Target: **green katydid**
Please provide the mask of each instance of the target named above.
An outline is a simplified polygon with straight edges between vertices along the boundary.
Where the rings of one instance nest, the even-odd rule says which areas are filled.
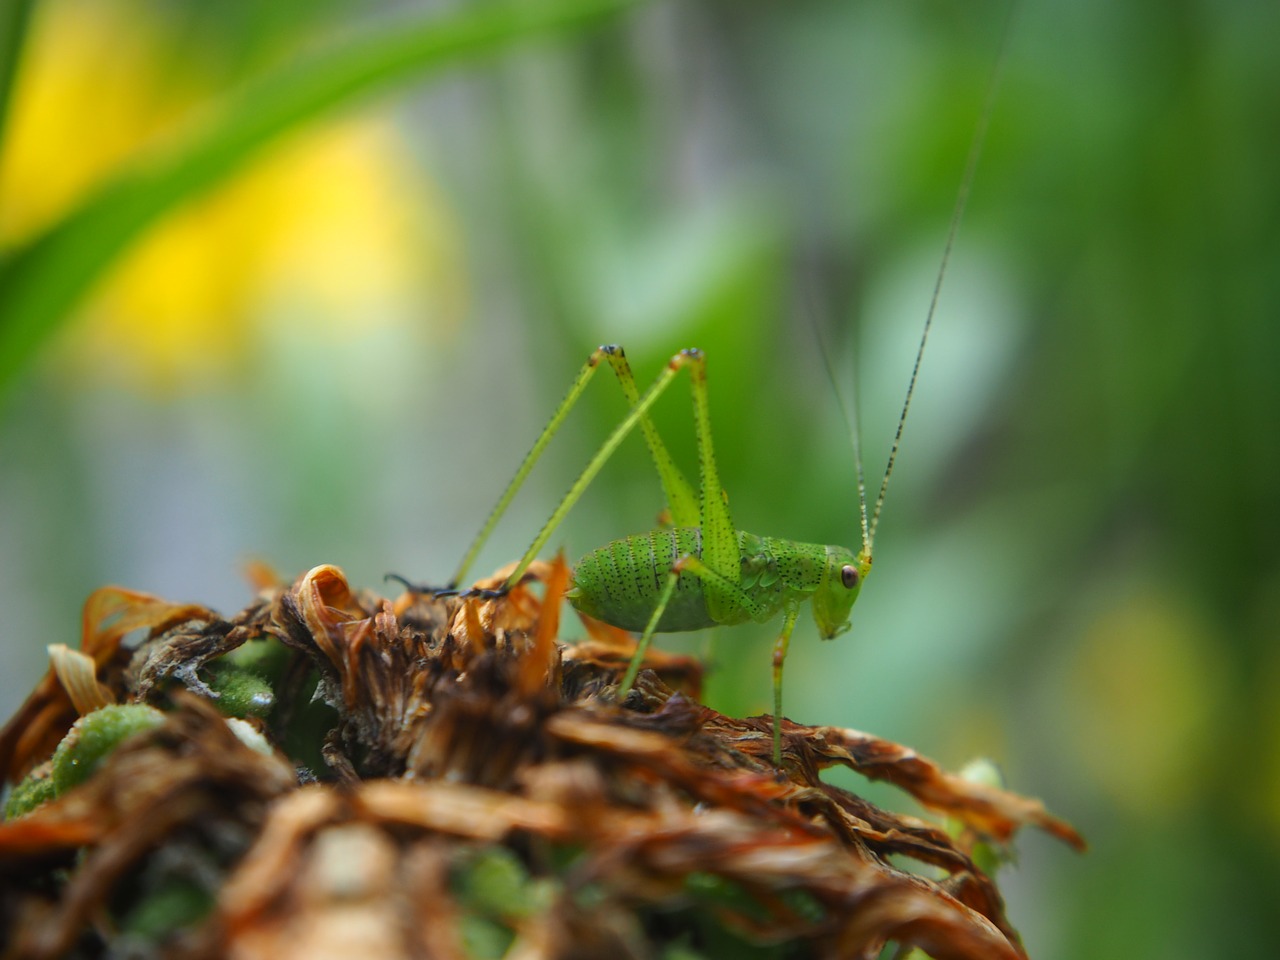
[[[782,614],[783,624],[773,649],[773,759],[781,763],[782,669],[802,603],[809,601],[820,636],[829,640],[849,629],[850,612],[871,569],[874,535],[896,458],[945,273],[992,108],[997,81],[993,78],[967,161],[904,402],[873,512],[869,517],[858,440],[853,429],[862,537],[860,550],[755,535],[735,528],[717,471],[710,424],[705,358],[698,349],[686,349],[675,355],[642,395],[621,346],[600,346],[590,357],[477,534],[446,589],[418,587],[393,575],[411,589],[440,596],[499,597],[520,583],[532,562],[622,440],[639,424],[665,494],[671,526],[619,539],[587,554],[574,565],[568,599],[580,612],[615,626],[643,633],[617,693],[619,701],[629,693],[654,634],[770,620]],[[503,584],[496,590],[458,589],[475,558],[550,441],[588,385],[603,359],[612,367],[631,408],[579,475]],[[685,367],[690,370],[700,477],[697,495],[675,464],[649,415],[651,406]]]

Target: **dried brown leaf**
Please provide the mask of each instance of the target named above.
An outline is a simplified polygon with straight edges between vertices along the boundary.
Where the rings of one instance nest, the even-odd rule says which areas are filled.
[[[821,780],[822,769],[839,763],[903,789],[927,808],[957,818],[982,837],[1004,843],[1022,826],[1035,826],[1077,847],[1080,835],[1035,801],[958,778],[905,747],[856,731],[785,723],[783,767],[771,762],[771,717],[727,718],[663,682],[697,690],[700,664],[655,652],[623,705],[614,696],[633,644],[607,632],[569,648],[555,640],[567,569],[559,558],[500,599],[444,600],[409,593],[394,602],[353,590],[339,568],[320,565],[230,620],[130,594],[98,597],[94,617],[115,611],[120,621],[86,639],[86,648],[108,654],[116,693],[135,698],[171,675],[201,693],[194,669],[256,635],[275,635],[312,663],[338,719],[324,741],[330,782],[300,787],[285,763],[244,747],[205,701],[184,693],[166,725],[125,744],[86,785],[0,829],[0,876],[16,877],[86,850],[55,901],[27,898],[15,943],[39,956],[56,956],[153,850],[215,821],[247,829],[244,858],[229,866],[212,916],[185,940],[190,956],[291,957],[360,953],[381,957],[466,957],[460,930],[474,907],[453,880],[483,850],[503,849],[541,890],[538,909],[490,918],[513,938],[507,956],[567,960],[586,956],[649,957],[662,948],[645,916],[694,909],[750,942],[804,941],[816,957],[875,957],[890,940],[944,958],[1018,958],[1024,955],[994,881],[972,862],[965,842],[921,818],[889,811]],[[117,657],[120,622],[152,627],[126,673]],[[42,757],[26,745],[23,763]]]

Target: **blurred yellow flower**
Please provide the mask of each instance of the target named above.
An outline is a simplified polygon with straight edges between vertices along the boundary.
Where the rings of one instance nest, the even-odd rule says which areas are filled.
[[[260,327],[288,314],[305,314],[309,332],[338,351],[346,340],[413,316],[446,321],[457,315],[463,296],[452,225],[443,206],[415,170],[391,120],[368,113],[304,130],[275,145],[226,185],[176,211],[152,229],[113,269],[62,343],[74,373],[164,388],[223,378],[253,349]],[[0,244],[11,247],[66,213],[98,183],[215,92],[215,81],[199,68],[199,58],[143,15],[146,5],[85,0],[56,0],[38,7],[15,94],[6,149],[0,163]]]
[[[90,190],[107,172],[176,120],[195,93],[183,84],[187,77],[163,74],[159,54],[163,44],[146,18],[136,17],[124,22],[118,5],[81,0],[56,0],[36,7],[16,82],[0,166],[0,245],[9,246],[48,225]]]

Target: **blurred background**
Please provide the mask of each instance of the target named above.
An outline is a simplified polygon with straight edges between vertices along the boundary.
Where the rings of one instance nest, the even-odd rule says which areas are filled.
[[[968,150],[996,64],[1009,7],[1000,2],[817,0],[811,2],[538,0],[515,5],[145,0],[13,0],[0,18],[0,713],[10,715],[46,668],[45,644],[77,641],[83,597],[108,582],[235,612],[252,599],[244,564],[261,559],[288,579],[323,561],[377,590],[386,571],[443,582],[592,346],[622,342],[643,381],[684,345],[707,351],[716,448],[737,525],[757,533],[858,546],[855,462],[838,401],[823,371],[820,330],[846,403],[858,396],[870,484],[878,483],[927,309]],[[798,721],[852,726],[904,742],[954,768],[982,754],[1090,837],[1084,857],[1028,833],[1001,881],[1034,958],[1274,957],[1275,874],[1280,843],[1280,194],[1280,7],[1261,3],[1019,3],[1009,34],[1005,70],[877,539],[877,566],[845,637],[820,644],[806,613],[787,660],[787,712]],[[516,558],[625,405],[604,377],[572,418],[480,560],[476,576]],[[626,444],[553,541],[571,556],[653,525],[662,496],[641,442]],[[767,711],[773,626],[660,641],[711,658],[710,703],[731,714]],[[657,418],[689,472],[696,470],[687,387],[677,382]],[[906,801],[835,776],[888,804]]]

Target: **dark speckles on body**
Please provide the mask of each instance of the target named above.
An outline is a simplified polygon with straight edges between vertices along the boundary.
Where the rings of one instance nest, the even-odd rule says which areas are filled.
[[[625,629],[639,631],[645,628],[675,562],[686,554],[703,558],[701,528],[689,527],[657,530],[622,538],[587,554],[574,567],[575,588],[569,596],[574,605],[586,614]],[[741,560],[737,578],[743,592],[755,604],[758,620],[775,615],[788,598],[804,599],[818,588],[826,559],[826,547],[778,540],[738,531],[737,538]],[[661,633],[700,629],[722,623],[742,623],[754,618],[746,603],[731,604],[730,616],[713,621],[707,607],[705,583],[695,574],[687,571],[678,576],[676,588],[657,628]]]
[[[645,627],[663,588],[668,574],[677,559],[685,555],[701,556],[701,531],[695,528],[657,530],[620,539],[587,554],[574,567],[575,588],[570,598],[576,607],[591,616],[626,629],[639,631]],[[666,632],[697,629],[714,625],[707,612],[701,582],[692,574],[682,572],[670,602],[659,623],[659,630]]]

